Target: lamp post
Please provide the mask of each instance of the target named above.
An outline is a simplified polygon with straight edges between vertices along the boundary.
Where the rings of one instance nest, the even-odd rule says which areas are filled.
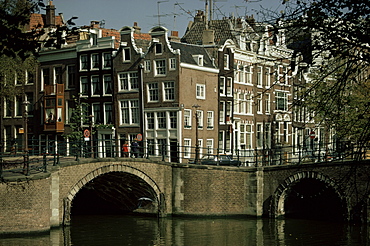
[[[196,145],[195,152],[195,164],[198,164],[199,162],[199,143],[198,138],[199,140],[199,135],[197,134],[199,134],[198,130],[199,126],[199,119],[197,110],[200,106],[197,104],[192,106],[192,107],[196,109],[195,111],[196,127],[196,135],[195,139],[196,137],[195,144],[196,142],[195,147]]]
[[[29,174],[29,162],[28,143],[28,106],[30,103],[30,102],[26,100],[23,102],[24,108],[24,115],[23,113],[24,119],[24,161],[23,172],[27,177]]]

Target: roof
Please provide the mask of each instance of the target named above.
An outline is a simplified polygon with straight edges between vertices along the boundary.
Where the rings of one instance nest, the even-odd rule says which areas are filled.
[[[195,60],[193,56],[196,55],[202,55],[203,57],[203,66],[205,67],[212,68],[216,68],[216,66],[210,57],[210,56],[207,51],[203,46],[190,44],[174,42],[170,42],[171,47],[175,50],[179,49],[180,51],[180,62],[181,62],[198,66],[198,64],[196,60]]]
[[[44,27],[46,20],[46,15],[44,14],[33,13],[32,15],[31,13],[29,25],[27,28],[27,31],[29,31],[33,29],[44,28]],[[60,26],[64,25],[62,20],[61,16],[55,16],[55,24],[56,26]]]

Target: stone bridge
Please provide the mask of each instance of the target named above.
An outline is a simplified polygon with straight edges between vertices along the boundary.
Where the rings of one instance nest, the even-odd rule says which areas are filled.
[[[128,212],[153,213],[160,217],[171,216],[268,216],[272,217],[287,216],[296,216],[331,217],[328,219],[367,221],[368,216],[370,171],[370,161],[354,162],[336,162],[294,165],[254,167],[227,167],[157,162],[144,159],[102,159],[83,162],[63,162],[46,173],[20,178],[6,176],[0,184],[1,209],[0,218],[0,233],[8,233],[42,231],[70,223],[73,214],[79,211],[86,211],[99,205],[102,210],[115,208]],[[108,208],[95,199],[114,205]]]

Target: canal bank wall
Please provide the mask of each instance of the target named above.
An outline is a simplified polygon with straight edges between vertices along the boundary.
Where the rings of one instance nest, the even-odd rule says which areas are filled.
[[[48,172],[37,175],[12,177],[0,183],[0,210],[0,233],[21,233],[47,231],[52,228],[65,224],[65,220],[70,217],[70,209],[66,209],[66,200],[71,193],[76,194],[84,184],[98,176],[104,174],[102,170],[118,172],[128,170],[134,170],[133,174],[135,174],[155,188],[158,197],[164,198],[158,204],[158,209],[162,216],[233,216],[237,215],[254,216],[262,216],[262,209],[258,208],[262,202],[257,199],[262,199],[261,177],[256,168],[244,168],[177,164],[159,163],[153,163],[148,160],[141,162],[133,162],[95,162],[72,165],[58,166]]]

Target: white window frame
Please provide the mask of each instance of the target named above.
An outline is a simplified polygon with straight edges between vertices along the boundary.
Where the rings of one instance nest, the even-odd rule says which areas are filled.
[[[225,54],[223,55],[224,63],[224,68],[225,70],[229,70],[230,68],[229,54]]]
[[[190,158],[191,156],[191,139],[187,138],[184,138],[184,152],[183,150],[184,154],[184,158]]]
[[[154,66],[155,76],[166,76],[166,59],[157,59],[159,60],[154,60]]]
[[[126,47],[122,49],[122,58],[124,63],[130,62],[131,60],[131,49],[130,47]]]
[[[100,58],[99,53],[92,53],[91,56],[91,70],[99,70],[100,66]],[[94,67],[95,63],[97,64],[97,67]],[[95,57],[97,60],[98,61],[94,61]]]
[[[66,68],[67,71],[66,76],[67,87],[69,88],[77,86],[76,85],[76,70],[75,65],[67,65]],[[74,73],[70,73],[71,69]],[[72,85],[71,85],[70,81],[73,81]]]
[[[262,100],[262,93],[258,93],[257,95],[256,102],[257,100],[256,104],[257,108],[257,112],[258,114],[262,114],[263,113],[262,108],[263,105]]]
[[[213,147],[214,149],[214,139],[206,139],[206,145],[207,151],[206,149],[207,154],[213,154],[214,152]]]
[[[163,93],[163,101],[174,101],[175,99],[175,82],[173,81],[166,81],[162,83]]]
[[[119,103],[120,110],[119,111],[120,121],[119,123],[121,126],[126,125],[133,125],[138,126],[140,122],[139,104],[139,100],[135,99],[131,99],[129,100],[120,100]],[[125,110],[125,114],[124,116],[123,110]]]
[[[91,76],[91,96],[94,97],[100,97],[101,95],[101,87],[99,75],[95,75]],[[94,85],[97,84],[97,87],[99,91],[98,90],[98,94],[94,94]],[[95,81],[93,80],[97,79],[97,81]]]
[[[80,62],[79,60],[80,64],[80,71],[87,71],[89,67],[89,59],[87,54],[84,54],[80,55]],[[83,63],[84,65],[86,62],[86,68],[83,67]],[[83,58],[86,58],[86,61],[83,62]]]
[[[220,81],[219,90],[220,96],[226,96],[226,78],[224,77],[220,77]]]
[[[103,58],[103,69],[110,69],[112,66],[112,54],[108,52],[104,52],[102,56]],[[107,63],[107,62],[111,62],[110,63],[110,64],[108,63],[108,66]]]
[[[190,129],[192,126],[192,110],[190,109],[184,109],[184,127]]]
[[[211,130],[214,129],[214,111],[207,111],[207,129]]]
[[[112,95],[113,91],[113,85],[112,76],[110,75],[104,75],[103,78],[103,94],[108,96],[111,95]],[[109,85],[111,88],[111,93],[107,93],[107,89]],[[110,80],[106,80],[106,78],[110,78]]]
[[[203,128],[204,126],[203,122],[205,121],[203,120],[204,118],[203,110],[196,110],[197,115],[198,119],[198,128]]]
[[[263,87],[263,68],[262,66],[258,66],[257,69],[257,82],[256,80],[257,87]]]
[[[145,60],[144,63],[144,72],[147,73],[151,71],[151,61],[149,60]]]
[[[177,66],[177,63],[176,58],[169,58],[169,70],[176,70]]]
[[[113,103],[105,103],[103,104],[104,108],[104,124],[113,124]],[[107,117],[107,106],[110,105],[111,107],[112,113],[111,118],[112,116],[112,123],[108,122]]]
[[[159,100],[159,87],[158,82],[147,83],[147,101],[150,102],[158,102]],[[154,85],[156,85],[156,87],[151,87]]]
[[[119,73],[118,78],[119,84],[118,82],[119,90],[120,91],[138,91],[139,87],[139,77],[138,72],[132,71],[128,72]],[[128,88],[123,88],[126,87]]]
[[[196,84],[196,97],[197,99],[201,99],[205,100],[206,98],[206,85],[204,84]]]
[[[266,88],[270,88],[271,84],[271,74],[270,76],[271,72],[271,68],[270,67],[266,67],[268,68],[265,68],[265,74],[266,80],[265,78],[266,83],[265,81],[265,86]]]
[[[89,77],[85,76],[80,76],[80,82],[79,80],[80,85],[80,89],[81,97],[87,97],[89,94],[88,87],[89,89]],[[83,84],[82,81],[84,79],[86,79],[86,86],[85,83]],[[85,87],[86,91],[83,90],[84,86],[83,85],[85,85],[86,88]]]

